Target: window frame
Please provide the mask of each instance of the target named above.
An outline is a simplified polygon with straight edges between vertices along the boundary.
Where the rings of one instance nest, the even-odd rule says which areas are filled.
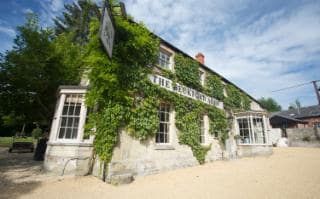
[[[154,140],[156,145],[170,145],[172,141],[171,138],[171,121],[172,113],[171,115],[172,109],[171,111],[171,106],[169,103],[161,102],[159,106],[158,112],[159,120],[159,124],[158,129],[155,135],[155,140]],[[161,133],[164,137],[163,140],[165,141],[163,142],[159,142],[158,139],[161,140],[160,135],[161,137]],[[162,132],[161,129],[161,125],[163,125],[163,130],[165,130],[166,128],[166,132]],[[164,120],[162,121],[161,115],[163,112]],[[162,106],[164,106],[164,109],[162,109]]]
[[[205,122],[205,117],[203,114],[200,118],[199,125],[200,129],[199,127],[200,131],[199,133],[200,137],[199,135],[199,140],[202,145],[205,145],[206,143],[206,130],[205,125],[206,127]]]
[[[165,70],[172,70],[173,72],[174,68],[174,53],[175,55],[174,51],[173,51],[167,47],[161,44],[159,48],[158,61],[157,66]],[[167,66],[162,66],[160,63],[160,61],[161,53],[168,56],[168,60],[167,61],[165,60],[168,64]]]
[[[85,120],[86,122],[87,108],[85,104],[85,95],[87,92],[87,87],[83,86],[60,86],[59,89],[59,94],[53,119],[51,125],[50,133],[49,138],[49,143],[52,144],[81,144],[83,143],[92,144],[94,137],[95,136],[90,136],[90,140],[85,140],[83,139]],[[81,104],[80,115],[78,131],[77,135],[75,139],[59,139],[59,133],[62,113],[64,104],[66,99],[66,95],[68,95],[69,94],[82,94],[83,99]]]
[[[248,114],[246,115],[238,116],[235,118],[236,128],[236,135],[239,135],[240,137],[238,144],[239,145],[268,145],[267,129],[267,125],[265,120],[265,116],[261,114]],[[243,130],[243,129],[239,123],[240,120],[245,120],[247,121],[247,125],[245,129],[247,129],[248,133],[248,136],[245,136],[241,135],[241,130]],[[257,122],[258,120],[261,125],[260,127],[257,126]],[[244,142],[245,137],[248,138],[248,142]]]
[[[203,69],[199,68],[199,78],[201,86],[205,86],[206,74],[206,73]]]
[[[79,94],[75,93],[77,94],[66,94],[62,107],[62,111],[59,118],[59,124],[57,134],[57,139],[60,140],[77,140],[79,135],[81,111],[84,98],[84,94]],[[76,99],[76,101],[74,106],[72,115],[70,115],[69,111],[71,106],[72,100],[73,100]],[[72,129],[72,130],[70,134],[70,138],[66,138],[67,133],[67,129]],[[64,112],[68,98],[69,96],[71,100],[69,102],[68,101],[66,114],[64,114]],[[61,138],[60,136],[62,127],[65,131],[63,133],[63,137]],[[70,119],[72,119],[72,122],[71,126],[68,126]],[[74,125],[75,119],[78,119],[77,125]],[[77,115],[75,115],[77,108],[80,108]],[[66,124],[62,125],[64,119],[66,119]],[[75,133],[72,131],[76,130],[76,132]],[[74,99],[73,96],[77,96]],[[72,135],[75,134],[75,136]]]

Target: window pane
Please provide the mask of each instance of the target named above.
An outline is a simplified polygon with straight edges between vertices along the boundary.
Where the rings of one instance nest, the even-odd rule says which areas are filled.
[[[60,128],[59,137],[61,140],[63,137],[65,132],[65,128]]]
[[[66,117],[62,117],[61,120],[61,127],[65,127],[66,126],[67,118]]]
[[[72,134],[71,138],[76,139],[77,137],[78,128],[73,128],[72,130]]]
[[[74,123],[73,127],[79,128],[78,127],[79,123],[79,119],[81,118],[78,117],[76,118],[74,118]]]
[[[68,107],[69,106],[64,105],[62,115],[67,115]]]
[[[75,139],[77,138],[79,122],[80,118],[81,106],[83,94],[67,94],[65,100],[61,118],[60,117],[61,122],[60,123],[59,138],[62,139]]]
[[[74,115],[74,111],[75,107],[74,104],[70,104],[70,106],[67,114],[71,116]]]
[[[156,135],[156,143],[168,143],[169,141],[169,115],[170,106],[166,104],[160,104],[158,115],[159,115],[159,124],[158,131]]]
[[[237,120],[238,122],[239,131],[240,137],[240,142],[243,143],[251,143],[250,137],[249,120],[246,118],[242,118]]]
[[[160,50],[159,55],[159,66],[165,68],[169,68],[170,64],[170,58],[171,54],[164,51]]]
[[[70,139],[71,137],[71,133],[72,129],[70,128],[66,128],[65,137],[65,138]]]
[[[76,106],[75,113],[75,115],[80,115],[81,106]]]
[[[69,127],[73,127],[73,118],[67,118],[67,125],[65,126]]]

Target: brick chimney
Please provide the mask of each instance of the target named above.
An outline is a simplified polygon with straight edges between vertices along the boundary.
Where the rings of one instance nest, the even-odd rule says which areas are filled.
[[[201,53],[200,52],[195,56],[197,60],[197,61],[201,63],[202,64],[204,64],[204,60],[205,56]]]

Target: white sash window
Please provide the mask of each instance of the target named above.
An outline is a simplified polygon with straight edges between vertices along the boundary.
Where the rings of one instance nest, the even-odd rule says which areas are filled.
[[[76,139],[78,134],[79,124],[80,118],[80,114],[83,96],[82,94],[66,94],[66,96],[62,112],[60,119],[59,135],[58,138],[61,139]]]

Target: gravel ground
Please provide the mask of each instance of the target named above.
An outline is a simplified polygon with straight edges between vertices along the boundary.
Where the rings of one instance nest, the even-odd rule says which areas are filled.
[[[32,163],[31,166],[20,166],[4,173],[7,184],[1,183],[1,187],[0,198],[37,198],[41,199],[62,198],[74,198],[78,199],[87,198],[115,198],[120,199],[124,198],[137,199],[153,198],[151,199],[176,198],[190,199],[199,198],[243,198],[247,199],[254,198],[288,198],[292,199],[313,198],[320,198],[320,148],[275,148],[273,155],[265,157],[242,158],[242,159],[227,161],[218,161],[200,166],[176,170],[154,175],[142,177],[137,177],[133,184],[118,186],[118,187],[106,184],[92,176],[67,178],[61,179],[53,177],[47,176],[41,173],[41,167],[39,163]],[[1,157],[0,162],[7,161]],[[6,168],[1,162],[0,167]]]

